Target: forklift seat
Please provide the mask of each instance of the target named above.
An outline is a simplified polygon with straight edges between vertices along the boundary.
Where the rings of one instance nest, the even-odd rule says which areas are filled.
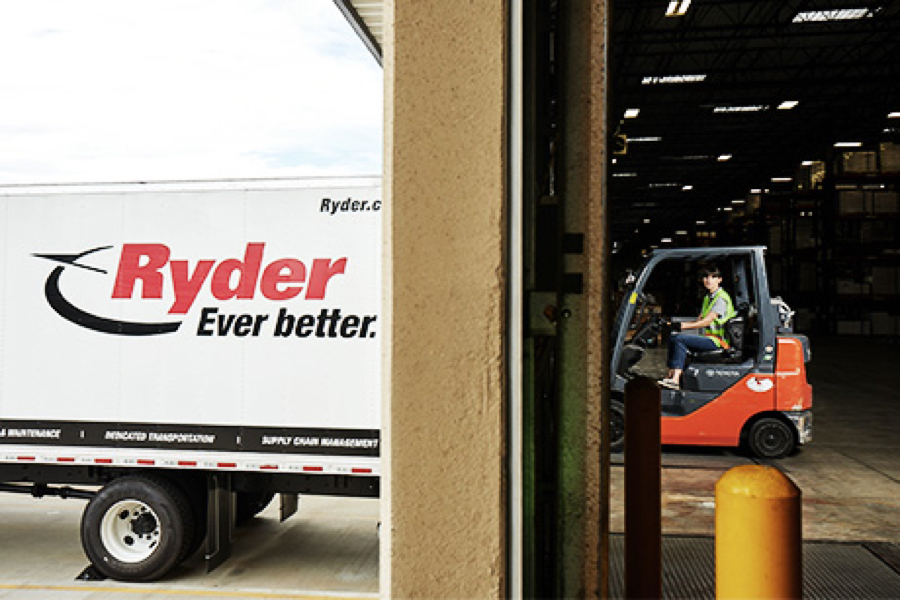
[[[749,305],[742,303],[738,308],[735,316],[724,324],[724,328],[729,344],[729,348],[720,348],[710,351],[692,354],[692,362],[709,363],[727,363],[742,362],[744,345],[749,317]]]

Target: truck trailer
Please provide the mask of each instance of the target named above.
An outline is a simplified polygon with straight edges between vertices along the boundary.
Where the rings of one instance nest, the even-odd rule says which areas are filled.
[[[87,499],[81,522],[82,546],[91,565],[86,572],[121,580],[148,581],[162,577],[204,545],[209,570],[228,558],[234,521],[251,516],[280,494],[283,519],[296,510],[299,493],[375,497],[379,495],[381,378],[381,195],[379,178],[283,179],[0,187],[0,491]]]

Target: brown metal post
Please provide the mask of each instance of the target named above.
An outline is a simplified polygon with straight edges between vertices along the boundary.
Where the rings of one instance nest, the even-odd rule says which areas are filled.
[[[625,389],[625,594],[628,599],[662,597],[661,483],[661,448],[660,444],[661,392],[655,381],[645,377],[640,377],[628,382]]]

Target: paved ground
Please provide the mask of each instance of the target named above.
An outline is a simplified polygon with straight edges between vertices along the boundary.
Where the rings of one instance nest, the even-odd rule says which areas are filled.
[[[812,339],[813,360],[809,368],[809,376],[814,388],[814,441],[797,454],[771,463],[784,471],[802,489],[804,540],[819,540],[900,542],[900,393],[895,369],[900,365],[900,344],[846,339]],[[712,535],[714,531],[714,484],[730,467],[755,461],[745,455],[729,449],[666,448],[663,463],[663,533]],[[614,458],[613,478],[612,530],[623,531],[622,460]]]
[[[812,339],[813,358],[808,375],[814,388],[814,440],[808,447],[785,459],[766,462],[784,471],[802,490],[804,553],[804,595],[808,598],[900,598],[900,397],[895,369],[900,365],[900,344],[874,340]],[[714,598],[714,485],[729,468],[758,461],[731,449],[671,448],[664,450],[662,484],[664,592],[665,598]],[[623,472],[620,454],[612,468],[612,530],[617,533],[611,541],[611,597],[622,597]]]
[[[295,598],[376,597],[378,590],[378,500],[305,497],[297,514],[284,524],[279,524],[276,501],[250,524],[237,529],[233,557],[212,574],[206,574],[201,551],[165,580],[151,584],[126,584],[112,581],[78,582],[74,578],[88,565],[80,547],[78,525],[84,501],[48,498],[37,501],[28,496],[4,494],[0,498],[0,598],[87,600],[114,598]]]

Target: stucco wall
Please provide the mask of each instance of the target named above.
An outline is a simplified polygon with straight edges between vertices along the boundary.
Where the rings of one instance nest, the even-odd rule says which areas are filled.
[[[442,0],[390,0],[385,6],[388,23],[385,62],[387,89],[386,123],[387,277],[386,309],[391,328],[387,349],[385,431],[388,472],[384,480],[383,592],[394,598],[425,597],[498,597],[504,594],[505,564],[504,416],[505,188],[506,169],[505,130],[506,25],[505,2],[497,0],[461,3]]]

